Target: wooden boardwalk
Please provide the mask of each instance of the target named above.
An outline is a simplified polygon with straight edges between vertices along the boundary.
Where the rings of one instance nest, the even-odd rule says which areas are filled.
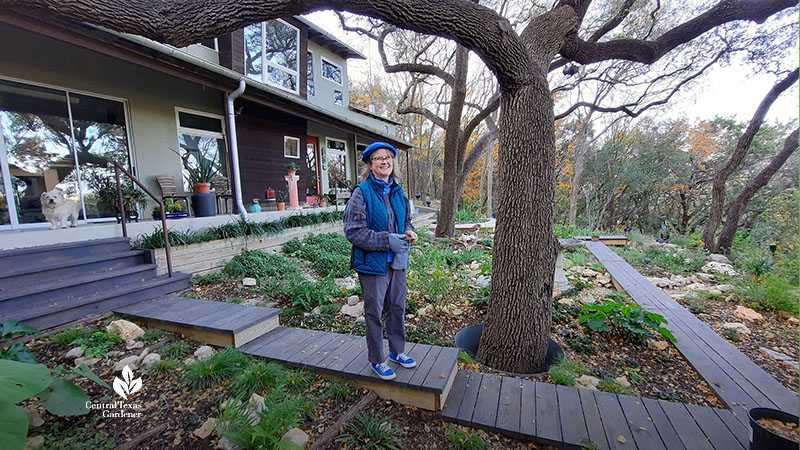
[[[798,415],[798,396],[784,386],[704,323],[649,281],[613,251],[601,242],[590,242],[584,244],[606,268],[613,278],[636,302],[649,311],[663,315],[668,321],[667,327],[677,338],[675,346],[687,360],[708,383],[741,423],[748,425],[747,410],[758,406],[775,408]]]
[[[745,450],[749,444],[748,429],[737,420],[731,411],[644,398],[602,392],[531,381],[513,377],[503,377],[459,370],[444,407],[438,415],[446,420],[543,444],[569,448],[581,448],[590,441],[599,449],[686,450]]]
[[[239,348],[246,353],[298,367],[335,376],[348,378],[369,389],[376,390],[382,397],[395,399],[399,402],[433,410],[440,410],[454,380],[459,349],[411,343],[407,343],[405,353],[417,361],[417,368],[405,369],[390,362],[397,374],[395,380],[383,381],[376,377],[368,362],[366,341],[364,337],[298,328],[279,327],[273,331]]]

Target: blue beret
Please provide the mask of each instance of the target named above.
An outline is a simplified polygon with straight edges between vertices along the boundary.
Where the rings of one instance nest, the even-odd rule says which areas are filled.
[[[367,147],[364,152],[362,156],[362,162],[368,162],[373,152],[380,149],[384,148],[390,150],[395,158],[397,156],[397,152],[395,148],[391,144],[383,142],[374,142]]]

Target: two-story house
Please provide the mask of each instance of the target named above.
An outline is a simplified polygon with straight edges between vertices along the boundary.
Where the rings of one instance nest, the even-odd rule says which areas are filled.
[[[160,193],[156,175],[170,175],[184,193],[192,190],[184,180],[183,156],[191,163],[200,156],[210,160],[232,182],[238,175],[245,206],[254,198],[264,198],[265,189],[286,190],[284,166],[293,162],[300,166],[299,201],[312,200],[312,195],[355,184],[358,151],[373,141],[382,139],[406,151],[410,145],[394,136],[397,123],[349,106],[347,60],[364,56],[302,17],[292,17],[255,24],[230,34],[181,49],[131,35],[116,33],[95,26],[21,12],[0,11],[0,152],[0,230],[45,226],[38,195],[58,187],[80,201],[84,219],[91,222],[114,220],[97,193],[107,186],[113,174],[112,159],[127,167],[154,192]],[[226,100],[243,79],[246,89],[234,102],[230,117],[226,117]],[[238,154],[239,172],[234,174],[231,152]]]

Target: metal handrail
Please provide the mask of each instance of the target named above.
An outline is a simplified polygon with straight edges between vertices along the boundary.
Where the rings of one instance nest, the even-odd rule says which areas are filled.
[[[126,220],[120,175],[120,170],[126,175],[154,200],[158,203],[161,213],[162,230],[164,235],[165,245],[165,251],[169,278],[173,276],[170,248],[167,228],[166,223],[166,213],[163,201],[152,193],[134,176],[115,160],[114,162],[115,173],[122,229],[123,233],[123,237],[128,237],[127,231]]]

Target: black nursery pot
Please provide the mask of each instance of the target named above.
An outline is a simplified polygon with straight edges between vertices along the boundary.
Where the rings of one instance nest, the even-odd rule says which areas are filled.
[[[477,354],[478,349],[484,326],[483,323],[471,325],[462,329],[456,334],[455,339],[456,346],[466,351],[474,356]],[[560,345],[553,340],[549,339],[547,352],[545,362],[547,369],[556,362],[564,353]],[[537,374],[513,374],[516,375],[539,375]]]
[[[764,418],[769,419],[776,419],[788,423],[798,423],[798,417],[782,411],[770,408],[757,408],[753,408],[748,411],[749,422],[752,429],[752,437],[750,445],[750,450],[798,450],[798,441],[789,440],[770,431],[761,426],[756,420]]]

